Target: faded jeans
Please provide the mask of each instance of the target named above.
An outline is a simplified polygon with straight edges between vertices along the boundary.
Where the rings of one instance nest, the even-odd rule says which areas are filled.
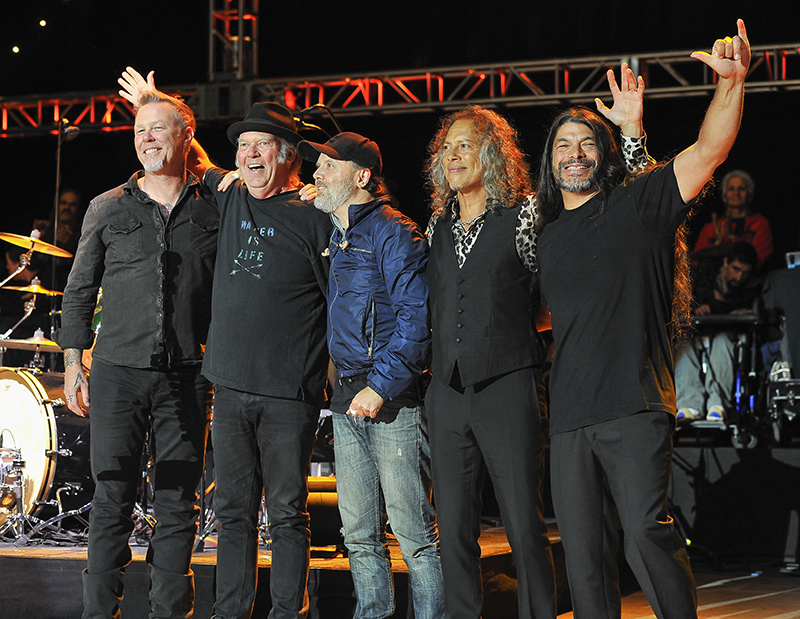
[[[430,451],[427,435],[427,425],[421,406],[393,409],[387,406],[373,419],[357,417],[339,413],[333,414],[338,500],[357,600],[354,618],[359,619],[378,619],[391,616],[395,609],[391,562],[386,537],[386,514],[398,542],[408,569],[416,619],[440,618],[444,615],[441,566],[438,547],[439,543],[435,514],[431,504]]]

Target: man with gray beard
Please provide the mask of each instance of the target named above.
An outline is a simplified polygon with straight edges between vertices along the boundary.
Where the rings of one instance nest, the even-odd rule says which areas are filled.
[[[297,146],[301,157],[316,162],[315,182],[317,190],[315,206],[329,215],[334,227],[329,246],[331,264],[328,288],[328,347],[338,375],[331,404],[335,438],[338,502],[357,600],[355,619],[385,618],[394,614],[395,604],[385,523],[387,514],[409,572],[415,618],[432,619],[443,617],[442,580],[435,515],[431,503],[430,455],[420,381],[427,360],[430,338],[428,323],[427,243],[415,224],[393,208],[380,180],[382,162],[378,144],[356,133],[339,133],[323,145],[304,141]]]

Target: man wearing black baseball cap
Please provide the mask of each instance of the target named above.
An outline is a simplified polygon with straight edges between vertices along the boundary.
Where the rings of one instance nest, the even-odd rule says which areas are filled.
[[[323,143],[299,142],[299,156],[318,164],[314,176],[317,193],[314,206],[329,215],[334,227],[329,246],[331,268],[328,289],[328,348],[338,375],[331,403],[335,439],[338,502],[357,600],[354,618],[390,617],[395,611],[390,556],[385,543],[387,514],[409,570],[415,616],[419,619],[441,618],[444,614],[441,571],[435,515],[430,502],[430,455],[419,379],[427,362],[430,339],[428,323],[427,243],[415,224],[392,207],[381,183],[382,160],[378,144],[356,133],[344,132]]]
[[[230,126],[226,134],[236,147],[236,163],[242,179],[222,192],[218,186],[227,172],[215,166],[195,140],[193,170],[215,194],[221,214],[212,300],[212,316],[202,373],[215,384],[213,443],[216,487],[213,507],[219,524],[215,618],[249,617],[254,603],[258,545],[258,515],[263,492],[270,523],[272,557],[270,583],[273,619],[306,616],[308,609],[307,581],[309,565],[310,531],[307,509],[307,484],[312,446],[324,392],[328,358],[325,343],[325,294],[329,265],[324,255],[332,228],[329,219],[298,197],[300,161],[295,147],[300,140],[291,111],[276,102],[255,103],[246,117]],[[123,96],[133,96],[138,89],[155,89],[151,74],[146,81],[131,68],[120,82]]]

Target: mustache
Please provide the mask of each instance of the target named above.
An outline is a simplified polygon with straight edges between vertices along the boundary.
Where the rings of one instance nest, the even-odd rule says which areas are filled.
[[[593,169],[597,166],[597,162],[593,160],[585,158],[574,158],[559,164],[559,170],[563,170],[565,167],[576,164],[586,165]]]

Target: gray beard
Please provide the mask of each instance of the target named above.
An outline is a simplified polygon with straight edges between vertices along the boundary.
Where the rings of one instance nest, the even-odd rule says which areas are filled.
[[[352,192],[351,186],[349,186],[345,183],[327,184],[327,192],[325,196],[318,195],[315,199],[314,204],[317,209],[328,214],[332,213],[349,198]]]
[[[160,171],[164,166],[164,159],[162,158],[156,162],[148,164],[144,164],[144,170],[151,173]]]
[[[555,179],[560,189],[572,193],[583,193],[597,188],[595,180],[593,177],[582,181],[576,181],[570,182],[563,180],[560,176]]]
[[[570,193],[583,193],[592,190],[597,189],[596,176],[597,169],[595,165],[592,169],[592,173],[589,178],[581,181],[565,181],[561,174],[561,169],[558,170],[558,174],[555,175],[556,182],[559,188]]]

